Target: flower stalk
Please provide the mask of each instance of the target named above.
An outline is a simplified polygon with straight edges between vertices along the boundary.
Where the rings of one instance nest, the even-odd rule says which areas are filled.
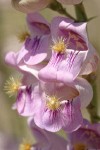
[[[62,4],[56,1],[52,3],[49,5],[49,8],[54,11],[56,11],[62,15],[64,15],[70,18],[75,20],[75,18],[66,11],[66,10],[62,5]]]
[[[85,11],[85,9],[83,3],[79,3],[81,4],[74,5],[77,19],[78,22],[84,22],[88,21],[87,15]]]

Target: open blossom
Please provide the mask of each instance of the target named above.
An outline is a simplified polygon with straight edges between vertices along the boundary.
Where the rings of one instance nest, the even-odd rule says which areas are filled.
[[[14,8],[22,12],[27,13],[34,12],[38,12],[40,10],[44,9],[44,8],[49,6],[50,4],[54,2],[54,0],[12,0],[12,5],[13,3]],[[81,2],[83,0],[56,0],[59,2],[63,4],[77,4]]]
[[[88,149],[100,149],[100,126],[99,122],[98,124],[90,124],[89,122],[85,121],[84,120],[84,124],[81,128],[74,132],[69,134],[68,137],[70,143],[67,149],[68,150],[78,150],[83,149],[81,150],[85,149],[83,150]]]
[[[16,109],[18,111],[19,115],[24,116],[33,116],[34,114],[34,96],[36,92],[35,93],[37,86],[38,85],[34,85],[34,82],[32,85],[32,81],[30,84],[30,80],[29,78],[29,81],[25,80],[27,81],[21,82],[20,79],[16,78],[18,79],[14,79],[13,77],[10,77],[5,84],[4,89],[7,94],[11,97],[11,96],[16,95],[16,102],[13,104],[12,109]],[[26,79],[28,79],[28,77],[31,78],[30,77],[29,74],[27,78],[26,77],[26,75],[23,79],[25,78]],[[33,82],[33,78],[32,76],[32,80]]]
[[[33,116],[35,122],[37,126],[46,130],[54,132],[58,131],[62,129],[66,130],[67,132],[71,132],[77,129],[81,126],[83,119],[81,113],[81,108],[87,106],[90,102],[92,98],[93,94],[92,89],[89,83],[84,79],[77,77],[83,74],[87,74],[93,71],[97,68],[98,58],[97,54],[94,48],[90,44],[87,37],[86,30],[86,23],[76,23],[72,20],[64,17],[55,17],[52,21],[50,26],[47,21],[38,14],[31,14],[27,15],[27,19],[29,28],[32,36],[26,38],[26,40],[21,50],[17,53],[11,52],[7,54],[5,59],[7,63],[13,66],[18,70],[26,74],[24,77],[25,80],[31,80],[27,78],[31,78],[36,77],[39,85],[32,87],[34,83],[26,84],[27,81],[23,81],[25,85],[18,88],[17,99],[15,105],[17,110],[20,115],[25,116]],[[50,54],[50,46],[51,44],[52,54]],[[31,74],[31,76],[27,76],[27,73]],[[83,69],[84,67],[85,64],[85,73]],[[53,39],[52,44],[51,39]]]
[[[65,130],[68,132],[71,132],[75,130],[81,126],[82,122],[82,117],[80,109],[85,106],[86,107],[91,100],[93,95],[92,89],[88,82],[84,79],[79,78],[74,85],[69,86],[65,85],[62,83],[46,83],[44,82],[40,83],[40,88],[37,88],[36,93],[34,96],[34,116],[33,116],[35,124],[38,126],[48,131],[54,132],[58,131],[63,128]]]
[[[18,70],[22,72],[27,72],[31,73],[37,77],[37,73],[40,68],[43,67],[43,64],[40,63],[48,56],[48,51],[49,51],[48,47],[49,47],[50,30],[49,23],[40,15],[36,13],[37,14],[31,14],[27,15],[27,21],[28,25],[31,35],[31,36],[26,37],[26,39],[20,51],[16,52],[8,52],[8,53],[5,58],[6,63],[14,67]]]
[[[25,149],[30,150],[66,150],[67,141],[63,138],[58,135],[44,130],[38,127],[34,124],[34,121],[32,117],[28,119],[28,123],[31,130],[34,138],[35,138],[36,142],[37,143],[32,144],[28,143],[24,143],[20,145],[20,150],[27,150]]]
[[[98,55],[92,45],[89,43],[86,31],[86,23],[76,23],[72,20],[67,18],[61,17],[57,17],[55,18],[54,18],[51,24],[51,35],[53,40],[52,41],[51,50],[52,48],[52,55],[50,60],[48,64],[44,68],[40,70],[39,74],[39,78],[44,81],[49,82],[49,81],[56,82],[62,82],[66,84],[73,82],[79,75],[88,74],[96,70],[97,69],[98,59],[99,61]]]
[[[19,85],[19,87],[14,83],[11,87],[12,93],[14,87],[14,91],[16,86],[17,90],[17,94],[16,101],[13,106],[13,109],[17,109],[19,115],[24,116],[33,116],[34,120],[35,123],[41,128],[54,132],[58,131],[62,128],[68,132],[71,132],[75,130],[81,126],[82,122],[82,117],[80,109],[86,107],[90,102],[92,98],[93,94],[92,88],[90,84],[84,79],[80,78],[77,78],[74,83],[69,86],[68,84],[68,86],[62,83],[50,83],[42,82],[40,81],[37,85],[31,86],[33,85]]]
[[[24,116],[33,116],[34,114],[34,99],[33,95],[34,97],[33,93],[35,93],[35,90],[36,86],[34,86],[34,88],[31,86],[20,86],[17,92],[16,101],[13,105],[12,108],[14,111],[16,109],[19,114],[19,115]]]
[[[95,50],[91,44],[88,41],[86,33],[86,23],[74,23],[74,20],[69,19],[64,17],[55,17],[51,23],[51,27],[49,24],[43,17],[38,14],[28,14],[27,19],[28,25],[31,33],[31,37],[27,37],[23,46],[21,50],[15,53],[16,52],[9,52],[6,56],[5,60],[6,62],[22,72],[28,72],[38,78],[38,72],[41,68],[41,70],[39,73],[39,77],[41,80],[48,81],[72,82],[78,75],[87,74],[91,73],[91,72],[96,70],[98,62],[98,56]],[[52,54],[51,56],[50,44],[52,50]],[[50,55],[51,57],[50,61],[49,61]],[[64,77],[63,74],[67,74]],[[51,43],[52,39],[53,41],[51,45]],[[44,66],[47,64],[45,68]],[[49,62],[47,65],[48,60]]]
[[[23,116],[32,116],[34,113],[33,109],[34,111],[34,106],[33,95],[34,89],[32,89],[31,85],[30,87],[26,86],[23,86],[19,88],[21,89],[18,90],[17,99],[15,105],[16,103],[16,108],[19,114]]]

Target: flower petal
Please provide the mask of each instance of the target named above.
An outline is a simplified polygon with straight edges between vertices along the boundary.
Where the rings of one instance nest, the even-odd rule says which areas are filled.
[[[38,0],[18,0],[20,1],[16,0],[12,0],[12,4],[15,9],[24,13],[28,14],[28,13],[40,11],[42,9],[46,7],[50,4],[51,0],[40,0],[42,1]]]
[[[39,74],[38,75],[41,80],[46,81],[50,81],[48,82],[55,81],[57,80],[57,70],[59,66],[59,65],[64,58],[65,56],[62,54],[60,55],[54,52],[52,52],[52,56],[48,64],[47,65],[47,66],[40,70]]]
[[[29,13],[27,16],[27,21],[31,34],[35,35],[33,36],[40,35],[50,34],[50,26],[46,19],[45,19],[38,13]]]
[[[44,37],[44,36],[39,38],[37,37],[33,38],[28,45],[29,46],[26,45],[25,49],[26,48],[28,52],[25,56],[24,58],[23,56],[23,59],[25,63],[25,64],[30,65],[35,65],[43,61],[47,56],[47,52],[49,44],[49,36]]]
[[[28,65],[26,65],[20,64],[19,67],[20,70],[30,74],[34,76],[38,79],[38,75],[39,69],[40,71],[42,67],[43,69],[44,65],[45,64],[38,64],[32,67]]]
[[[44,129],[44,125],[43,124],[42,119],[44,108],[42,105],[43,104],[38,104],[38,105],[39,106],[35,105],[36,106],[34,118],[34,121],[37,126],[43,129]],[[39,99],[40,103],[41,103],[41,99]]]
[[[14,67],[16,66],[16,53],[14,52],[8,52],[5,57],[5,62],[10,65]]]
[[[22,85],[26,85],[27,86],[32,85],[36,85],[37,81],[37,78],[32,75],[32,74],[25,72],[24,71],[23,77],[21,81]]]
[[[87,55],[86,59],[80,73],[80,75],[86,75],[91,73],[97,70],[98,65],[100,61],[100,59],[99,55],[96,51],[94,47],[89,43],[89,51]]]
[[[51,23],[51,32],[53,39],[58,39],[56,38],[62,36],[62,32],[59,27],[59,24],[63,21],[67,22],[66,23],[66,26],[69,26],[72,22],[73,24],[74,20],[64,17],[57,17],[53,18],[53,19]]]
[[[80,104],[79,99],[75,98],[77,99],[73,99],[72,105],[70,109],[72,109],[70,114],[69,115],[69,120],[68,124],[65,124],[67,125],[63,127],[66,132],[71,132],[76,131],[79,127],[80,129],[80,127],[82,124],[83,120],[82,115],[80,109]]]
[[[34,122],[34,117],[30,117],[28,120],[29,127],[31,128],[33,136],[34,136],[37,142],[41,143],[41,142],[45,144],[48,144],[49,143],[48,138],[45,132],[48,132],[46,131],[45,131],[42,129],[36,126]]]
[[[51,150],[52,147],[52,150],[64,150],[66,149],[67,141],[65,139],[58,135],[54,133],[50,132],[49,132],[38,127],[34,124],[34,117],[33,119],[32,117],[28,119],[28,123],[30,128],[31,128],[33,135],[35,138],[38,144],[39,143],[40,143],[45,146],[42,147],[46,147],[42,150]],[[49,147],[46,146],[48,145]]]
[[[68,83],[73,82],[78,75],[81,69],[84,62],[85,57],[86,59],[87,52],[85,51],[80,51],[68,50],[67,52],[67,56],[66,60],[62,61],[60,65],[59,66],[57,73],[57,80],[60,81],[64,82],[65,84]]]
[[[78,91],[79,91],[79,95],[81,103],[81,107],[84,108],[88,106],[92,99],[93,95],[93,91],[91,86],[88,81],[82,78],[77,78],[75,81],[75,85]]]
[[[69,138],[71,148],[74,148],[75,145],[77,145],[77,143],[81,143],[85,146],[87,147],[85,148],[92,149],[90,148],[96,149],[100,148],[100,136],[96,130],[96,125],[94,129],[91,128],[95,125],[94,123],[94,125],[89,123],[87,123],[85,124],[80,128],[76,131],[72,133],[68,134],[68,140]],[[99,125],[100,127],[100,124],[98,124]]]
[[[68,86],[63,84],[64,83],[56,83],[50,82],[52,83],[47,82],[43,83],[42,81],[41,85],[41,89],[44,91],[45,91],[46,94],[52,96],[56,96],[58,99],[63,100],[65,99],[68,100],[72,99],[78,96],[79,94],[78,90],[72,85],[69,86],[68,84]]]
[[[68,27],[68,23],[64,21],[62,21],[59,25],[60,30],[65,34],[68,32],[72,41],[72,38],[77,45],[78,47],[80,45],[82,49],[83,46],[84,50],[85,50],[89,49],[87,48],[88,44],[88,39],[87,35],[86,28],[87,23],[73,23],[69,24],[69,25]],[[82,42],[82,46],[81,44]]]
[[[22,90],[23,89],[20,89],[17,97],[17,103],[16,101],[18,113],[23,116],[32,116],[34,113],[34,99],[32,97],[32,91],[31,87],[28,88],[27,86],[26,89]]]
[[[47,56],[47,52],[49,44],[49,39],[50,37],[48,36],[44,37],[46,36],[40,37],[37,36],[31,39],[30,38],[26,39],[26,41],[24,45],[20,51],[18,52],[17,61],[18,65],[21,65],[18,63],[23,63],[31,66],[34,65],[35,65],[43,61]],[[43,47],[44,45],[44,49]]]
[[[18,51],[18,54],[16,60],[17,64],[21,63],[22,62],[24,57],[28,52],[28,49],[27,51],[26,46],[29,45],[30,39],[31,38],[27,38],[20,51]]]
[[[44,113],[43,116],[42,120],[44,127],[44,129],[48,131],[55,132],[59,131],[62,127],[63,125],[62,118],[62,114],[58,111],[52,111],[47,109]]]

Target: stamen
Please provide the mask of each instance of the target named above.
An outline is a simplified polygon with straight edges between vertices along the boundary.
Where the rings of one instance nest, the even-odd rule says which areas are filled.
[[[79,143],[74,145],[74,150],[86,150],[87,147],[85,147],[87,146],[82,143]]]
[[[23,143],[19,146],[19,150],[31,150],[32,145],[29,143]]]
[[[10,77],[9,80],[6,81],[4,88],[5,91],[9,96],[10,97],[16,94],[18,90],[21,85],[20,79],[18,78],[14,79],[13,77]]]
[[[18,34],[18,38],[20,42],[24,42],[26,39],[26,38],[30,37],[30,35],[27,31],[23,31],[23,32]]]
[[[53,39],[53,45],[51,47],[52,50],[59,53],[64,53],[66,50],[68,46],[68,42],[67,44],[65,43],[66,39],[62,37],[60,38],[59,38],[56,40]]]
[[[50,110],[55,110],[59,109],[60,105],[60,103],[59,99],[55,96],[50,96],[52,97],[48,97],[47,106]]]

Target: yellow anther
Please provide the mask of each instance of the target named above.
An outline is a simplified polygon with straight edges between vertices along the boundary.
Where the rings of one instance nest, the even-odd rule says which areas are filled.
[[[58,38],[58,40],[53,40],[53,45],[51,47],[52,50],[59,53],[64,53],[67,47],[67,43],[66,45],[65,40],[64,38]]]
[[[19,150],[31,150],[32,145],[28,143],[24,143],[26,144],[22,144],[19,146]]]
[[[52,97],[48,97],[47,102],[47,107],[51,110],[57,110],[60,106],[60,102],[58,98],[54,96],[50,96]]]
[[[23,32],[18,34],[18,38],[20,42],[24,42],[26,39],[26,38],[30,37],[30,34],[26,31]]]
[[[17,93],[18,90],[21,85],[20,79],[19,78],[15,79],[12,77],[10,77],[9,80],[7,80],[5,84],[4,89],[9,96],[10,97]]]
[[[74,150],[86,150],[86,145],[83,144],[83,143],[79,143],[74,145]]]

